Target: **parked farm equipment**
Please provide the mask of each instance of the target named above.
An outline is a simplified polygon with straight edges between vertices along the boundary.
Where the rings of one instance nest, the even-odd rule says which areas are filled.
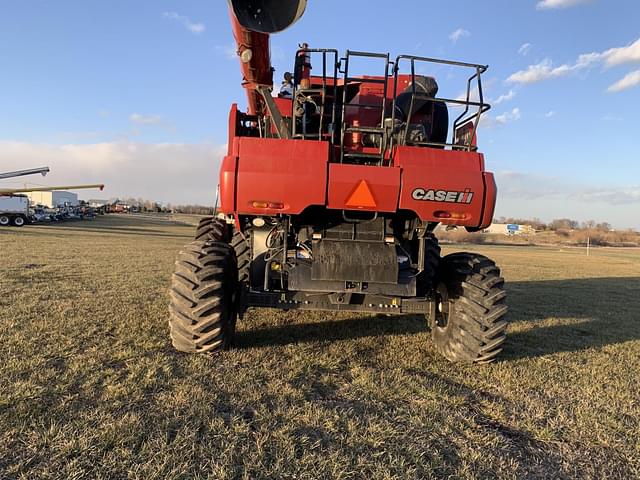
[[[90,184],[84,185],[44,186],[12,188],[0,188],[0,226],[15,225],[13,226],[21,227],[36,218],[47,219],[47,215],[43,212],[35,213],[30,208],[29,198],[23,194],[34,192],[44,192],[60,190],[97,189],[104,190],[104,184]],[[39,168],[0,173],[0,179],[4,179],[36,174],[46,175],[50,171],[48,167],[41,167]],[[58,213],[53,213],[48,216],[49,221],[60,218]],[[36,215],[42,215],[38,218]]]
[[[221,164],[219,187],[219,217],[202,219],[194,240],[180,252],[172,280],[169,324],[173,344],[179,351],[209,353],[231,346],[237,319],[249,308],[269,308],[425,315],[437,350],[452,362],[491,363],[501,351],[506,329],[504,281],[495,262],[479,254],[456,253],[442,257],[434,230],[440,224],[464,227],[477,232],[492,223],[497,190],[492,173],[485,171],[483,155],[478,151],[476,131],[482,114],[491,108],[483,99],[481,78],[487,66],[407,55],[392,58],[386,53],[348,51],[341,57],[335,49],[315,49],[303,44],[296,54],[291,93],[272,98],[273,81],[268,36],[293,24],[303,15],[307,0],[230,0],[231,20],[249,105],[246,114],[234,104],[230,110],[228,151]],[[415,73],[436,64],[470,70],[465,99],[439,98],[436,78]],[[352,63],[363,59],[380,64],[375,76],[353,74]],[[451,104],[461,113],[450,125],[449,114]],[[478,101],[471,100],[472,89],[478,91]]]

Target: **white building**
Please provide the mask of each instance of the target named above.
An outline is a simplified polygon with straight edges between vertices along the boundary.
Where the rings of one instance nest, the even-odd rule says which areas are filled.
[[[78,199],[78,195],[75,193],[64,191],[45,191],[43,192],[29,192],[27,194],[32,204],[38,204],[53,208],[61,206],[76,206],[79,204]]]
[[[535,230],[529,225],[507,224],[492,224],[491,226],[484,230],[484,233],[492,234],[515,235],[526,235],[535,234]]]

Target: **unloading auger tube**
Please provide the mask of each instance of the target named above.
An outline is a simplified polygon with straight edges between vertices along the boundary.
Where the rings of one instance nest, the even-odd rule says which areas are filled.
[[[237,53],[240,59],[244,87],[247,91],[248,101],[248,110],[251,115],[262,115],[265,111],[265,103],[262,95],[259,91],[259,87],[273,88],[273,70],[270,57],[269,34],[282,31],[295,23],[303,15],[308,0],[229,0],[229,5],[233,32],[237,47]]]

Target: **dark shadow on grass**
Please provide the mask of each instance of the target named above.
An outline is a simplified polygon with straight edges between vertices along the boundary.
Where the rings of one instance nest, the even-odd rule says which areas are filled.
[[[156,234],[166,234],[166,229],[171,226],[184,227],[190,225],[172,220],[167,217],[155,217],[152,215],[145,215],[129,214],[125,215],[111,214],[109,215],[99,216],[92,220],[70,220],[59,222],[53,222],[39,223],[27,226],[24,230],[30,230],[44,232],[49,232],[53,229],[57,229],[94,232],[111,232],[121,234],[133,234],[133,232],[146,233],[151,235]]]
[[[185,227],[185,225],[177,223],[165,218],[142,217],[131,215],[108,215],[99,217],[91,221],[72,220],[61,222],[36,224],[27,226],[20,230],[20,233],[28,235],[47,236],[58,233],[70,233],[68,232],[107,234],[117,235],[180,238],[189,238],[192,234],[169,233],[166,228],[172,226]]]
[[[509,335],[503,356],[504,360],[537,357],[555,353],[580,351],[585,349],[602,347],[640,339],[640,277],[609,277],[547,281],[515,282],[509,285],[510,322],[532,322],[534,327],[526,330]],[[551,325],[535,326],[543,320],[554,323]]]
[[[290,324],[254,330],[241,331],[236,334],[235,344],[237,348],[254,348],[278,346],[283,346],[293,344],[319,342],[331,342],[361,338],[413,334],[426,331],[427,325],[425,319],[418,316],[388,316],[373,315],[344,320],[332,320],[323,322],[299,324]]]
[[[75,232],[84,233],[91,233],[107,235],[128,236],[156,237],[173,238],[191,238],[191,235],[185,234],[186,235],[177,234],[161,233],[163,231],[147,229],[137,229],[120,228],[122,229],[112,228],[107,229],[97,226],[94,228],[88,228],[78,227],[72,228]],[[22,231],[21,233],[25,234],[28,236],[33,235],[48,236],[52,236],[52,230],[43,230],[37,231]],[[66,228],[64,224],[57,227],[61,229],[65,228],[71,230],[71,228]]]
[[[563,352],[575,352],[590,348],[597,348],[640,339],[640,277],[623,278],[619,277],[521,282],[508,283],[508,302],[510,309],[508,316],[509,323],[533,322],[533,328],[509,335],[502,357],[502,361],[543,356]],[[238,332],[236,343],[239,348],[255,348],[315,342],[331,342],[369,337],[414,334],[427,331],[427,325],[422,317],[414,315],[400,316],[365,316],[353,319],[301,324],[293,324]],[[535,326],[543,320],[554,323],[551,325]]]

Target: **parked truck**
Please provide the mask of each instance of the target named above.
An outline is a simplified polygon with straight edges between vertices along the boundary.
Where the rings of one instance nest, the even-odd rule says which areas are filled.
[[[0,196],[0,226],[8,226],[12,224],[18,227],[22,227],[27,221],[29,213],[29,198],[23,195],[11,195],[9,196]]]

